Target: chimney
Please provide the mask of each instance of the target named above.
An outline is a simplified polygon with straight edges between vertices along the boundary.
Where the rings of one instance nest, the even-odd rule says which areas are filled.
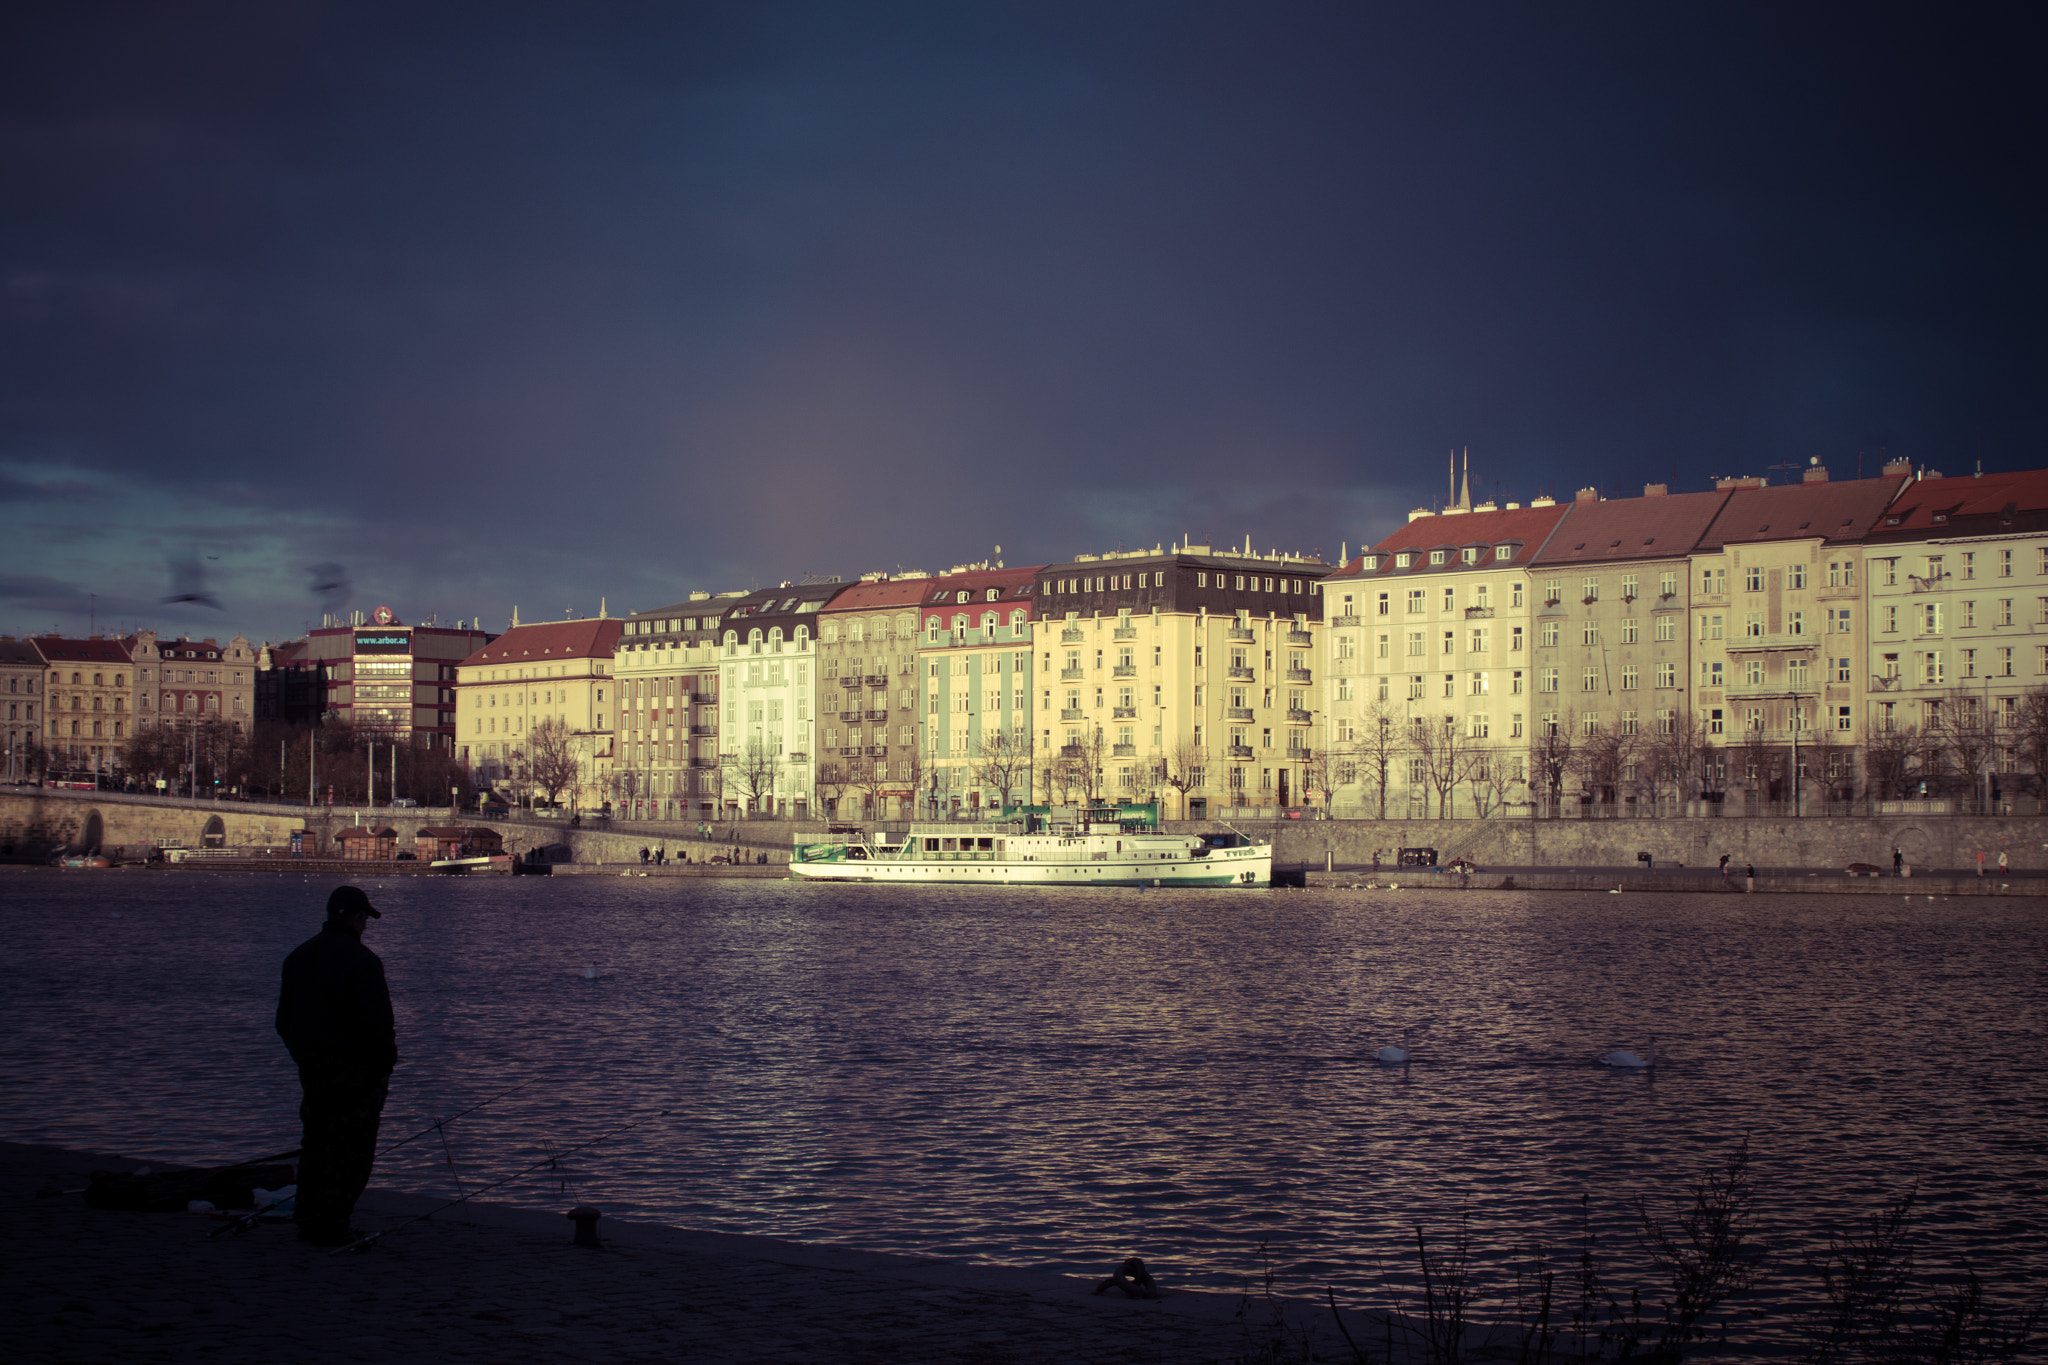
[[[1828,482],[1829,478],[1828,470],[1824,467],[1814,466],[1804,471],[1802,479],[1803,483],[1811,484]]]
[[[1643,497],[1660,497],[1668,495],[1668,485],[1663,483],[1645,484],[1643,493]]]
[[[1595,502],[1599,500],[1598,488],[1588,487],[1577,491],[1575,501],[1580,502]]]
[[[1758,488],[1766,486],[1765,478],[1757,476],[1731,476],[1717,479],[1715,485],[1717,490],[1748,488]]]
[[[1885,477],[1912,477],[1912,464],[1910,460],[1902,457],[1889,460],[1884,466],[1881,474]]]

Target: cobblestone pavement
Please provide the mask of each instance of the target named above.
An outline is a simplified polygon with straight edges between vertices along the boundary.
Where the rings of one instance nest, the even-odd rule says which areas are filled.
[[[77,1193],[39,1196],[41,1189],[80,1190],[90,1169],[136,1169],[136,1162],[0,1143],[0,1201],[8,1228],[0,1266],[0,1356],[23,1365],[155,1362],[608,1362],[971,1362],[975,1365],[1134,1365],[1227,1362],[1263,1352],[1272,1333],[1247,1328],[1237,1296],[1178,1292],[1156,1302],[1090,1296],[1087,1283],[1046,1273],[991,1268],[605,1220],[602,1250],[572,1246],[572,1226],[558,1213],[469,1205],[395,1232],[366,1252],[338,1256],[299,1244],[289,1224],[208,1238],[216,1223],[197,1215],[93,1211]],[[373,1191],[358,1208],[357,1225],[374,1232],[433,1206],[423,1198]]]

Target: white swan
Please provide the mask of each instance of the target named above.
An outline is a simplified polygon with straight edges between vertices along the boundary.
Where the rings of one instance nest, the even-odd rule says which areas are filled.
[[[1406,1045],[1409,1041],[1410,1030],[1403,1029],[1403,1046],[1389,1045],[1381,1048],[1376,1054],[1376,1060],[1382,1064],[1393,1065],[1406,1065],[1410,1059],[1410,1053]]]
[[[598,979],[599,973],[597,969],[592,965],[587,965],[583,975],[585,979],[590,980]]]
[[[1612,1067],[1626,1069],[1652,1069],[1655,1063],[1655,1035],[1652,1034],[1646,1056],[1640,1057],[1632,1051],[1622,1050],[1612,1051],[1600,1058],[1601,1064]]]

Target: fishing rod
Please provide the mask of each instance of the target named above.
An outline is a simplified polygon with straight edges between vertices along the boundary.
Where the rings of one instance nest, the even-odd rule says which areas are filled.
[[[381,1232],[366,1235],[333,1250],[329,1255],[338,1255],[361,1250],[379,1241],[382,1237],[427,1220],[476,1196],[497,1188],[540,1169],[557,1165],[562,1159],[602,1143],[652,1120],[668,1116],[674,1109],[664,1109],[656,1113],[643,1116],[586,1142],[551,1155],[500,1179],[463,1194],[423,1213],[407,1219]]]
[[[531,1086],[538,1078],[531,1078],[516,1086],[489,1097],[456,1114],[435,1121],[424,1128],[378,1151],[372,1160],[380,1159],[418,1139],[472,1114],[494,1102]],[[273,1206],[265,1206],[227,1222],[209,1233],[209,1239],[230,1231],[247,1231]],[[295,1148],[273,1156],[246,1161],[225,1169],[235,1169],[291,1159],[302,1156],[304,1148]]]

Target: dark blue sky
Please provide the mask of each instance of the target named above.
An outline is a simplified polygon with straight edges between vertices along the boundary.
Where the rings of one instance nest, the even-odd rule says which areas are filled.
[[[2044,465],[2043,38],[2024,8],[1095,4],[59,5],[11,8],[0,41],[0,629],[85,629],[91,593],[102,625],[294,635],[320,610],[308,566],[345,565],[353,607],[390,603],[406,620],[655,607],[693,590],[1001,556],[1014,564],[1181,537],[1335,553],[1378,537],[1443,490],[1446,452],[1470,447],[1476,495],[1685,487],[1818,455],[1842,478],[1884,449],[1953,473]],[[225,610],[159,604],[188,558]]]

